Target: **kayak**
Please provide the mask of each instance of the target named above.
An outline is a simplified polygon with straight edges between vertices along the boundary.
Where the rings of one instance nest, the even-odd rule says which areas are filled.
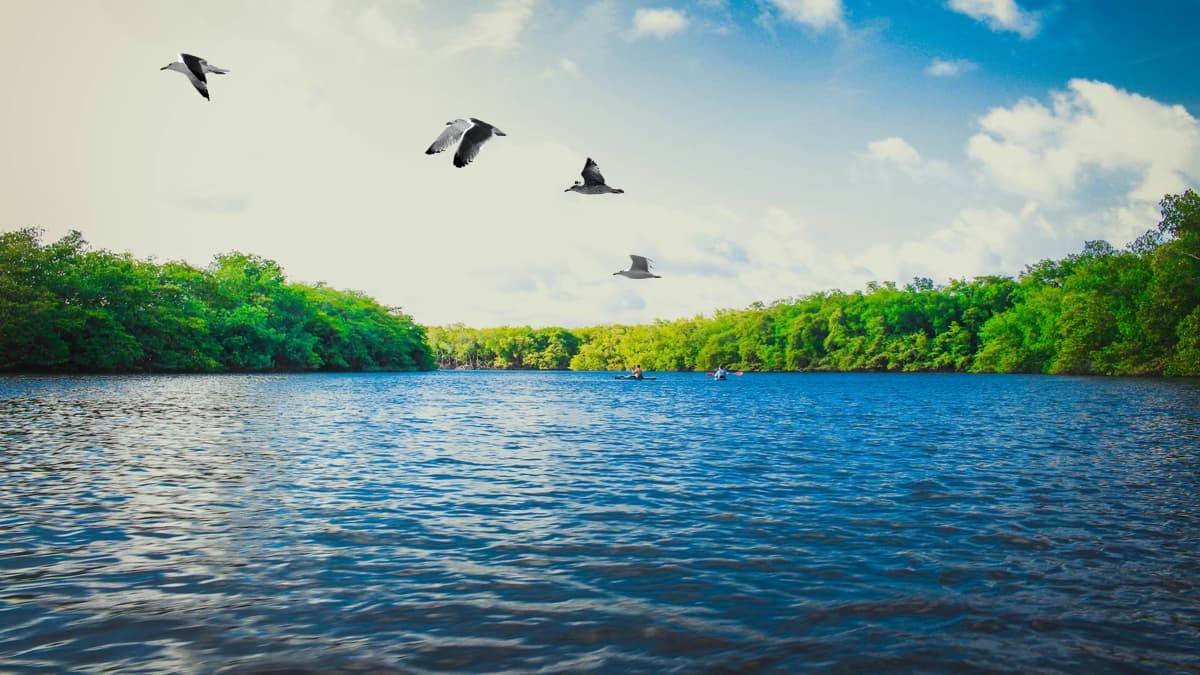
[[[624,375],[622,376],[614,376],[614,379],[621,380],[655,380],[655,377],[646,377],[638,378],[628,375]]]

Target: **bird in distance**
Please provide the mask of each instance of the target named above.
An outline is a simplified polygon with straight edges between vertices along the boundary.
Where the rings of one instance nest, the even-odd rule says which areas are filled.
[[[618,275],[633,279],[662,278],[658,275],[654,274],[650,271],[652,261],[645,257],[637,255],[630,254],[631,264],[629,270],[623,270],[613,273],[613,275]]]
[[[162,70],[170,70],[185,74],[196,89],[206,100],[210,100],[207,79],[207,73],[224,74],[230,72],[226,69],[220,68],[208,64],[206,60],[186,53],[181,53],[178,60],[159,69]]]
[[[581,182],[577,180],[573,185],[565,190],[577,192],[583,194],[622,194],[625,190],[608,186],[596,163],[589,156],[581,173],[584,180]]]

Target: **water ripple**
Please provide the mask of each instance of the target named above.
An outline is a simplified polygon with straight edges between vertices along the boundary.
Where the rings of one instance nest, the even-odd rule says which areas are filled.
[[[667,375],[654,382],[618,382],[602,374],[435,373],[370,375],[0,378],[0,648],[0,668],[7,671],[300,672],[870,670],[965,671],[1200,670],[1200,387],[1195,381],[918,375],[751,375],[718,385],[699,375]]]

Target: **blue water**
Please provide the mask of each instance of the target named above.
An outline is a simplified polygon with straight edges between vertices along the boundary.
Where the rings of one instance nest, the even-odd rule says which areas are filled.
[[[700,374],[671,374],[652,382],[621,382],[603,374],[447,373],[432,374],[0,378],[0,670],[234,672],[266,670],[611,672],[969,670],[1164,671],[1200,669],[1200,382],[1161,380],[939,375],[750,375],[715,384]]]

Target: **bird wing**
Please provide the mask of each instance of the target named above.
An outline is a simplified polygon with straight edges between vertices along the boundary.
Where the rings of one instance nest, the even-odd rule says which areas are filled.
[[[581,174],[584,180],[584,186],[605,185],[605,180],[599,169],[597,164],[589,157],[586,162]]]
[[[207,81],[197,78],[192,71],[186,68],[186,65],[182,71],[199,94],[207,100],[211,100],[209,95]]]
[[[428,154],[436,154],[444,151],[459,141],[463,135],[465,131],[471,127],[472,123],[463,119],[457,119],[447,125],[446,127],[425,152]]]
[[[189,54],[180,54],[180,58],[187,68],[192,77],[206,84],[205,63],[203,59]]]
[[[485,123],[476,123],[470,129],[466,131],[453,159],[454,166],[461,168],[472,162],[476,157],[484,143],[491,139],[493,135],[493,128]]]
[[[207,63],[207,62],[202,60],[203,68],[206,73],[222,74],[226,74],[230,72],[228,69],[217,67]]]
[[[630,254],[629,256],[632,262],[630,271],[640,271],[649,273],[651,265],[653,261],[645,257],[638,255]]]

